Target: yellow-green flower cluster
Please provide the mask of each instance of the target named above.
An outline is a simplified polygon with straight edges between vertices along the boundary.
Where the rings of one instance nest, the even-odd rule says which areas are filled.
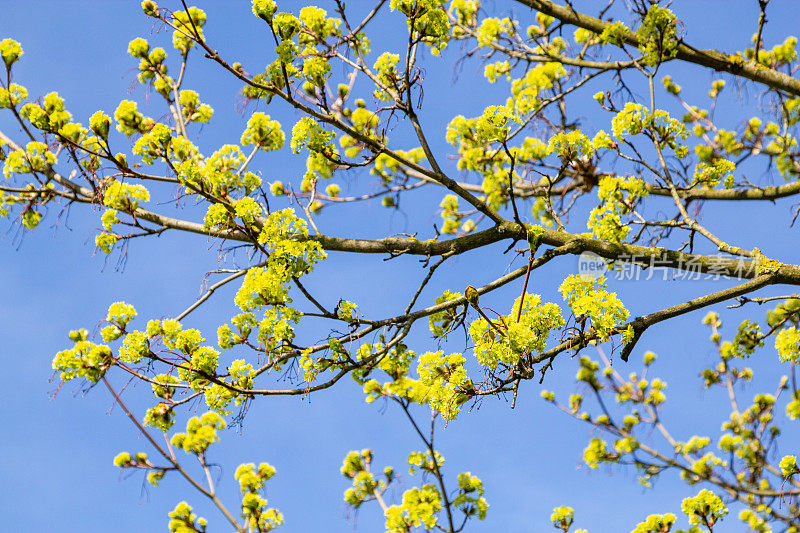
[[[13,64],[24,54],[20,43],[10,38],[7,38],[0,41],[0,55],[7,69],[10,69]]]
[[[484,77],[491,83],[495,83],[500,76],[505,75],[509,81],[511,78],[511,64],[507,61],[498,62],[487,64],[484,68]]]
[[[469,27],[474,27],[477,22],[477,13],[480,7],[480,0],[451,0],[449,12],[459,24]],[[455,38],[463,35],[463,29],[456,27],[453,32]]]
[[[168,526],[170,532],[175,533],[192,533],[200,531],[205,531],[207,523],[206,519],[199,517],[192,512],[192,508],[187,502],[183,501],[178,504],[168,515],[170,519]]]
[[[571,507],[561,506],[554,509],[550,518],[553,525],[556,529],[561,529],[565,532],[569,530],[573,523],[574,519],[574,511]]]
[[[743,57],[751,61],[755,60],[760,65],[769,68],[776,68],[780,66],[797,60],[797,53],[796,48],[797,42],[797,38],[793,36],[788,36],[783,43],[776,45],[770,50],[764,49],[760,49],[756,58],[755,48],[749,48],[744,51]]]
[[[386,520],[385,525],[387,533],[405,533],[415,527],[423,527],[429,530],[434,528],[437,523],[437,514],[441,509],[441,494],[434,485],[428,484],[421,487],[414,487],[404,492],[401,505],[393,505],[385,511]]]
[[[278,150],[284,146],[285,136],[278,121],[272,120],[270,116],[260,112],[255,112],[248,121],[247,127],[243,133],[240,141],[242,145],[254,144],[264,151]]]
[[[697,496],[684,499],[681,506],[683,511],[687,516],[692,525],[699,525],[703,524],[712,527],[728,513],[728,509],[723,503],[719,496],[708,490],[704,489],[699,492]]]
[[[218,380],[218,383],[213,383],[207,386],[204,391],[204,395],[207,406],[215,412],[221,415],[226,415],[230,413],[225,410],[231,401],[235,399],[235,405],[241,405],[252,396],[247,393],[239,392],[251,390],[254,384],[253,380],[257,373],[250,364],[241,359],[233,361],[229,367],[228,372],[230,376],[230,383],[226,385],[224,380]]]
[[[604,176],[600,181],[598,189],[598,196],[601,201],[600,205],[593,209],[587,222],[587,227],[600,239],[611,242],[618,243],[625,239],[632,228],[622,222],[622,217],[632,212],[638,200],[648,194],[643,181],[632,177],[628,178],[613,176]]]
[[[278,8],[273,0],[252,0],[252,11],[254,15],[262,19],[268,23],[272,23],[272,18]]]
[[[735,170],[735,164],[727,159],[721,158],[716,158],[712,163],[701,162],[696,166],[694,174],[694,182],[697,184],[702,184],[712,188],[715,187],[722,181],[726,189],[730,189],[733,185],[734,181],[733,171]]]
[[[450,331],[457,314],[456,308],[452,307],[429,315],[429,324],[430,330],[434,337],[438,338],[443,337]],[[440,304],[463,297],[462,294],[446,290],[442,295],[436,298],[435,304]]]
[[[204,159],[195,146],[183,137],[174,138],[169,147],[170,153],[178,159],[173,163],[178,169],[180,179],[187,184],[186,194],[195,194],[198,189],[224,198],[229,197],[242,190],[245,194],[249,194],[261,185],[261,179],[251,172],[244,172],[243,166],[246,159],[240,148],[235,145],[224,145],[210,156]]]
[[[723,342],[720,349],[720,353],[723,359],[729,359],[733,357],[745,358],[752,354],[756,348],[763,345],[763,338],[760,333],[760,325],[750,320],[744,320],[738,327],[733,341],[727,341]]]
[[[378,88],[374,93],[375,97],[381,100],[388,101],[392,99],[392,94],[385,89],[392,90],[397,89],[399,78],[396,70],[396,66],[400,59],[398,54],[394,54],[389,52],[385,52],[377,59],[373,67],[375,71],[378,81],[387,89]]]
[[[591,158],[594,154],[594,150],[592,142],[582,132],[575,130],[576,131],[558,133],[550,138],[548,145],[548,151],[557,154],[563,161],[572,161],[584,158]]]
[[[100,138],[107,141],[110,128],[111,118],[102,111],[96,111],[90,118],[89,124],[92,131],[94,133]]]
[[[391,378],[382,385],[375,379],[370,379],[364,383],[363,391],[367,395],[366,402],[371,403],[377,399],[384,396],[404,398],[416,403],[425,403],[428,390],[420,381],[408,377],[409,370],[411,361],[416,359],[416,352],[409,350],[404,344],[400,344],[380,358],[378,367]],[[385,350],[381,344],[364,344],[359,349],[357,355],[358,360],[362,361],[375,356]],[[349,361],[347,351],[346,353],[337,341],[336,346],[331,345],[331,350],[337,359],[341,359],[342,364]],[[363,382],[364,372],[357,372],[353,374],[356,381]],[[327,369],[328,367],[318,365],[321,370]]]
[[[525,294],[522,314],[518,313],[522,297],[517,298],[510,313],[495,320],[490,324],[482,317],[470,324],[469,333],[475,345],[473,350],[480,364],[495,369],[500,362],[513,367],[517,364],[521,356],[532,353],[541,353],[544,349],[551,332],[563,327],[565,323],[559,305],[552,303],[542,303],[539,295]]]
[[[234,301],[243,312],[232,319],[236,333],[227,325],[219,326],[218,335],[220,348],[227,349],[243,342],[248,338],[253,327],[257,325],[259,329],[258,339],[270,356],[281,349],[285,342],[291,341],[294,337],[292,325],[299,321],[302,314],[286,305],[290,303],[288,283],[292,278],[301,276],[311,271],[316,263],[324,259],[325,254],[318,242],[306,239],[308,234],[305,222],[298,218],[290,208],[272,213],[263,219],[258,241],[270,252],[266,266],[260,266],[249,269]],[[262,317],[257,319],[255,313],[265,307]],[[236,215],[248,217],[245,212]]]
[[[394,176],[401,169],[401,163],[396,159],[382,152],[375,160],[373,168],[370,171],[371,174],[375,174],[381,177],[384,183],[390,183]],[[407,151],[399,150],[394,151],[399,157],[412,163],[418,163],[426,157],[423,148],[418,147]],[[348,157],[354,157],[354,154],[347,153]],[[344,141],[344,136],[341,141]]]
[[[629,318],[629,314],[616,294],[607,290],[604,276],[594,280],[585,280],[576,275],[571,275],[558,287],[560,292],[576,317],[584,316],[591,319],[593,328],[599,339],[604,341],[609,339],[611,335],[618,326]]]
[[[171,130],[167,125],[160,123],[156,123],[152,129],[140,137],[133,146],[132,152],[137,155],[141,156],[144,163],[149,165],[153,163],[156,159],[161,157],[166,158],[168,147],[172,141]]]
[[[775,343],[775,347],[778,352],[780,360],[784,362],[800,363],[800,330],[793,326],[782,330],[776,335]]]
[[[135,133],[143,133],[148,130],[152,119],[147,119],[138,111],[138,107],[136,102],[128,100],[122,100],[115,111],[114,116],[117,122],[117,130],[130,137]]]
[[[203,35],[202,28],[206,22],[207,18],[205,13],[202,9],[192,6],[186,11],[175,11],[173,14],[173,23],[177,29],[173,33],[173,46],[185,56],[194,45],[193,37],[203,41]]]
[[[783,476],[788,478],[796,474],[800,473],[800,468],[798,468],[796,456],[787,455],[783,457],[779,463],[779,467]]]
[[[510,35],[514,34],[513,22],[508,18],[499,19],[499,18],[488,17],[483,19],[480,25],[477,29],[477,39],[479,46],[489,46],[497,42],[503,34]]]
[[[294,153],[299,153],[303,148],[307,148],[311,151],[326,154],[332,154],[334,150],[332,142],[335,133],[325,131],[321,125],[309,117],[303,117],[294,126],[292,132],[292,138],[290,144],[291,148]]]
[[[619,46],[625,45],[626,39],[630,35],[630,30],[621,22],[617,21],[606,25],[605,27],[599,36],[599,41],[604,44],[613,44]]]
[[[114,180],[105,190],[103,198],[103,204],[108,207],[122,211],[132,212],[138,208],[140,200],[146,202],[150,200],[150,195],[148,190],[141,184],[129,184]]]
[[[524,77],[512,81],[511,88],[511,97],[507,104],[519,117],[536,110],[539,104],[539,94],[543,91],[551,89],[554,85],[555,81],[567,74],[562,64],[558,62],[545,62],[527,70]]]
[[[615,137],[622,140],[625,135],[637,135],[646,131],[655,139],[660,147],[669,147],[679,153],[683,153],[682,146],[678,142],[688,137],[688,131],[681,121],[673,118],[664,110],[655,110],[652,114],[641,104],[628,102],[625,106],[612,120],[612,130]]]
[[[489,504],[483,496],[484,490],[482,482],[478,477],[473,475],[469,472],[465,472],[458,475],[458,482],[459,492],[452,502],[454,506],[462,511],[467,518],[476,516],[481,520],[485,519],[488,511]]]
[[[72,348],[57,353],[52,364],[53,369],[60,372],[60,379],[67,381],[77,378],[83,378],[92,383],[98,382],[105,372],[113,363],[113,354],[108,346],[95,344],[87,340],[85,335],[81,335]]]
[[[32,125],[39,129],[47,131],[58,132],[72,119],[72,114],[65,110],[64,100],[55,92],[51,92],[46,95],[41,106],[37,103],[31,102],[23,106],[20,110],[20,115],[30,121]]]
[[[217,430],[225,429],[225,421],[216,413],[212,412],[208,412],[199,417],[193,417],[187,422],[186,433],[176,433],[171,440],[171,444],[176,447],[182,449],[188,453],[193,453],[199,455],[203,455],[211,444],[219,441]]]
[[[261,463],[257,469],[254,463],[241,464],[236,470],[235,477],[239,482],[243,497],[242,502],[242,516],[250,521],[252,530],[265,532],[271,531],[284,523],[283,515],[276,509],[267,507],[267,500],[260,495],[259,491],[263,488],[264,482],[275,475],[275,469],[267,463]]]
[[[447,234],[455,234],[460,227],[462,216],[458,210],[458,197],[452,194],[448,194],[443,199],[440,204],[442,211],[441,215],[444,223],[441,232]]]
[[[265,305],[280,305],[288,302],[288,289],[284,284],[284,276],[263,267],[256,267],[248,271],[242,284],[237,292],[234,302],[244,311],[251,311]]]
[[[608,149],[614,147],[614,142],[608,134],[604,130],[599,130],[593,138],[591,142],[592,148],[596,151],[602,149]]]
[[[327,12],[321,8],[313,6],[306,6],[299,11],[299,20],[302,25],[302,30],[299,36],[299,44],[309,47],[314,44],[323,42],[329,37],[339,34],[340,19],[327,16]]]
[[[662,78],[662,83],[666,91],[671,94],[675,95],[679,95],[681,90],[681,86],[677,84],[673,81],[671,76],[667,75]]]
[[[55,155],[47,149],[47,145],[41,142],[36,141],[32,141],[26,144],[25,151],[13,150],[7,156],[4,164],[3,173],[6,178],[10,178],[12,174],[21,174],[39,172],[43,171],[57,163],[57,159]]]
[[[642,62],[646,65],[653,65],[672,58],[676,55],[679,42],[676,31],[676,17],[669,9],[653,4],[648,10],[636,34],[639,44],[638,48],[644,55]]]
[[[179,101],[184,119],[188,122],[194,122],[207,123],[211,118],[213,114],[213,108],[207,104],[200,102],[198,93],[192,90],[182,90],[179,95]]]
[[[346,503],[356,509],[366,501],[374,499],[376,491],[380,494],[384,491],[393,478],[393,470],[388,467],[384,470],[385,479],[376,479],[369,469],[373,456],[371,450],[366,449],[359,451],[352,451],[346,456],[340,469],[341,473],[348,479],[352,480],[353,486],[345,491],[344,498]]]
[[[592,469],[599,467],[600,464],[604,462],[616,462],[620,457],[616,454],[608,451],[606,442],[599,438],[593,438],[585,449],[583,455],[584,462]]]
[[[344,300],[339,303],[336,310],[337,317],[349,323],[354,323],[357,319],[357,310],[358,306],[354,303],[349,301]]]
[[[459,406],[471,397],[465,392],[473,390],[472,380],[467,376],[464,366],[465,358],[461,353],[455,353],[445,356],[443,351],[427,352],[419,356],[417,371],[420,377],[420,383],[428,389],[424,401],[430,404],[432,409],[438,411],[445,420],[454,420],[460,412]]]
[[[447,128],[446,138],[449,143],[460,148],[460,152],[466,145],[479,146],[484,146],[491,143],[505,141],[510,131],[509,121],[515,118],[511,110],[504,106],[488,106],[479,118],[467,119],[463,116],[457,116],[450,123]]]
[[[27,89],[24,87],[15,83],[11,83],[8,88],[0,87],[0,109],[15,107],[25,99],[27,98],[28,94]]]
[[[136,38],[129,43],[128,52],[133,58],[141,59],[138,66],[139,73],[137,77],[140,83],[146,84],[152,83],[156,91],[164,97],[167,101],[172,102],[173,80],[167,75],[168,69],[164,62],[166,58],[166,52],[162,47],[157,47],[151,50],[150,45],[144,38]]]
[[[173,385],[177,384],[181,381],[172,375],[166,374],[159,374],[154,378],[154,382],[152,384],[152,389],[155,396],[162,399],[171,399],[174,395],[177,389]]]
[[[645,521],[639,523],[632,533],[661,533],[670,531],[676,519],[676,515],[669,513],[661,515],[656,514],[648,516]]]
[[[430,46],[432,55],[439,55],[447,45],[449,40],[450,24],[445,10],[443,6],[444,0],[391,0],[390,5],[392,10],[399,10],[408,17],[408,25],[412,38]]]

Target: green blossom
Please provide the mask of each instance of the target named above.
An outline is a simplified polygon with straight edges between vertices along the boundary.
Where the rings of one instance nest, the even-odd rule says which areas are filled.
[[[699,492],[697,496],[684,499],[681,506],[683,511],[687,516],[691,524],[696,525],[705,525],[712,526],[728,514],[728,509],[717,495],[710,491],[704,489]]]
[[[593,469],[598,467],[601,462],[612,462],[618,460],[617,456],[608,452],[606,447],[606,443],[602,439],[594,438],[584,451],[583,457],[586,464]]]
[[[551,137],[548,146],[549,151],[556,154],[564,160],[568,161],[577,160],[583,158],[591,158],[594,154],[593,144],[581,131],[573,131],[566,133],[559,133]]]
[[[20,103],[27,98],[28,94],[27,89],[24,87],[15,83],[11,83],[8,88],[0,87],[0,109],[15,107]]]
[[[103,204],[108,207],[122,211],[127,211],[131,212],[137,209],[140,201],[150,201],[150,196],[149,192],[142,184],[128,184],[115,180],[106,188],[103,198]]]
[[[24,174],[28,173],[41,172],[57,163],[56,155],[48,150],[46,144],[36,141],[32,141],[26,144],[25,152],[17,150],[11,152],[7,155],[4,166],[3,173],[6,178],[10,178],[12,174]]]
[[[299,13],[299,19],[303,26],[303,30],[298,39],[301,45],[310,45],[314,43],[320,43],[326,40],[329,36],[338,34],[338,28],[341,23],[340,19],[327,17],[327,13],[324,9],[314,6],[306,6],[301,9]]]
[[[7,69],[10,69],[11,67],[24,53],[20,44],[17,41],[7,38],[0,41],[0,56],[5,64]]]
[[[248,121],[247,127],[243,133],[240,141],[242,145],[254,144],[264,151],[278,150],[284,146],[285,137],[279,122],[260,112],[255,112]]]
[[[306,147],[311,151],[329,154],[334,152],[332,141],[334,134],[326,131],[315,121],[309,117],[303,117],[297,122],[292,131],[291,148],[294,153],[299,153],[302,148]]]
[[[465,359],[461,353],[454,353],[447,356],[441,351],[420,354],[417,371],[420,377],[420,384],[426,387],[425,402],[440,413],[445,420],[454,420],[460,412],[459,406],[470,398],[469,392],[473,390],[472,380],[467,376],[464,366]]]
[[[676,515],[669,513],[661,515],[649,515],[644,522],[639,523],[632,533],[662,533],[670,531],[676,519]]]
[[[95,244],[100,250],[106,254],[110,254],[112,250],[114,244],[118,241],[120,237],[114,234],[108,233],[103,233],[96,236],[95,239]]]
[[[616,327],[629,318],[629,314],[615,293],[607,291],[604,277],[594,280],[584,280],[579,276],[571,275],[558,287],[560,292],[576,317],[584,316],[591,319],[592,325],[600,340],[608,340]]]
[[[639,199],[648,195],[644,182],[636,178],[628,178],[613,176],[604,176],[600,181],[598,189],[598,196],[601,201],[600,205],[592,210],[587,225],[594,235],[603,240],[611,242],[618,243],[625,239],[631,228],[623,222],[622,217],[631,213]]]
[[[698,184],[702,184],[713,188],[723,180],[726,189],[730,189],[733,185],[733,172],[735,169],[735,163],[722,158],[717,158],[712,163],[700,162],[697,166],[694,173],[694,182]]]
[[[676,31],[676,17],[669,9],[653,4],[648,10],[640,27],[636,32],[636,36],[639,42],[639,50],[644,54],[643,63],[647,65],[653,65],[672,58],[676,55],[679,42]]]
[[[564,531],[568,531],[572,525],[574,520],[574,511],[571,507],[562,506],[554,509],[550,517],[551,521],[556,528]]]
[[[202,28],[206,21],[206,15],[204,11],[193,6],[188,8],[188,11],[175,11],[173,14],[173,23],[177,29],[173,33],[173,46],[182,53],[186,54],[194,45],[192,37],[202,40],[203,38]]]
[[[511,312],[490,324],[483,317],[470,324],[469,333],[475,344],[473,350],[480,364],[494,369],[501,362],[510,366],[516,365],[523,354],[540,353],[544,350],[550,333],[566,325],[559,306],[553,303],[542,303],[539,295],[525,294],[523,308],[517,321],[518,309],[521,303],[521,298],[516,299]]]
[[[777,335],[775,341],[775,347],[778,352],[780,360],[784,362],[791,362],[796,363],[800,362],[800,330],[793,326],[782,330]]]
[[[136,102],[128,100],[122,100],[115,111],[114,116],[118,123],[117,130],[129,137],[135,133],[143,133],[145,130],[145,118],[138,110]]]
[[[487,17],[482,20],[481,24],[477,29],[477,39],[479,46],[488,46],[497,42],[503,33],[513,35],[513,28],[512,21],[507,18],[500,19],[498,18]]]
[[[114,466],[124,468],[132,464],[131,454],[123,452],[114,457],[113,462]]]
[[[783,476],[787,478],[792,476],[795,474],[800,473],[800,468],[798,468],[796,457],[789,455],[782,458],[780,462],[779,467]]]
[[[146,39],[140,38],[136,38],[129,43],[128,48],[128,52],[132,57],[137,58],[144,58],[148,55],[150,48],[149,44]]]
[[[630,31],[622,22],[617,21],[609,24],[604,28],[599,37],[599,41],[604,44],[613,44],[619,46],[623,46],[625,43]]]
[[[388,52],[386,52],[378,57],[373,67],[376,73],[378,81],[389,90],[396,89],[398,85],[398,74],[396,70],[396,66],[400,59],[399,55]],[[391,94],[382,89],[375,90],[375,96],[382,100],[391,100]]]
[[[304,61],[302,71],[306,80],[314,86],[321,88],[324,87],[325,83],[330,76],[330,65],[327,60],[320,56],[311,56]]]
[[[213,114],[213,109],[207,104],[201,104],[198,93],[191,90],[182,90],[179,95],[179,102],[181,106],[181,110],[185,120],[205,123],[209,121]]]
[[[152,384],[152,389],[155,396],[164,399],[171,399],[174,395],[176,388],[170,385],[179,383],[180,379],[168,374],[160,374],[154,377],[154,381]]]
[[[354,303],[346,300],[340,302],[337,307],[337,317],[349,323],[354,323],[357,319],[357,310],[358,306]]]
[[[235,202],[234,212],[236,217],[242,220],[242,221],[245,226],[252,226],[262,214],[262,209],[259,203],[251,197],[245,197]]]
[[[671,76],[667,75],[662,78],[662,83],[666,91],[674,95],[679,95],[682,87],[673,82]]]
[[[193,417],[187,422],[186,429],[186,433],[176,433],[171,440],[172,445],[182,449],[188,453],[199,454],[204,454],[208,447],[219,439],[216,431],[225,428],[225,421],[216,413],[212,412],[208,412],[199,417]]]
[[[178,504],[168,515],[170,520],[168,527],[170,532],[177,533],[189,533],[205,530],[205,520],[192,513],[192,508],[185,501]]]
[[[149,353],[149,345],[147,337],[143,332],[135,331],[127,334],[119,351],[119,359],[131,364],[136,364],[140,362],[142,358],[147,357]]]
[[[277,9],[274,0],[252,0],[252,11],[254,15],[262,19],[268,23],[272,23],[272,18]]]
[[[393,505],[385,511],[386,520],[385,525],[387,533],[406,533],[410,527],[424,527],[431,530],[437,523],[437,514],[441,509],[441,495],[435,485],[425,485],[420,488],[416,487],[404,492],[401,505]]]

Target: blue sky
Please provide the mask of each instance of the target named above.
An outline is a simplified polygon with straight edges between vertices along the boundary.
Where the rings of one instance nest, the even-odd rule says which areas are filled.
[[[110,464],[118,451],[151,451],[103,388],[87,390],[73,383],[62,386],[50,379],[52,355],[68,346],[68,330],[95,326],[113,300],[133,302],[143,319],[177,314],[198,296],[203,274],[218,265],[215,245],[198,236],[169,234],[133,243],[122,266],[117,255],[94,254],[93,236],[99,225],[100,210],[51,208],[38,230],[26,235],[6,222],[0,223],[0,319],[5,380],[0,395],[6,422],[0,446],[0,521],[6,530],[135,531],[166,529],[166,513],[186,498],[218,529],[227,530],[220,517],[181,481],[167,477],[157,489],[147,486],[140,474],[122,473]],[[576,509],[578,525],[595,533],[627,531],[649,513],[679,511],[681,498],[695,493],[667,473],[652,490],[640,489],[632,472],[613,468],[588,471],[580,457],[592,432],[540,401],[538,383],[525,384],[514,410],[503,400],[487,399],[436,436],[452,485],[458,472],[470,470],[484,480],[491,508],[486,523],[470,525],[472,531],[546,531],[552,507],[568,504]],[[376,466],[393,465],[403,473],[406,455],[420,446],[400,412],[391,405],[365,404],[359,387],[345,379],[336,388],[308,398],[272,398],[255,402],[242,427],[226,431],[212,458],[220,464],[222,497],[235,506],[234,468],[242,462],[270,461],[279,473],[268,485],[267,498],[287,517],[283,531],[377,531],[383,522],[378,506],[367,505],[356,517],[349,516],[340,496],[349,483],[337,471],[349,449],[373,448]],[[32,97],[58,90],[75,116],[84,122],[98,108],[110,113],[122,98],[136,99],[144,111],[159,117],[156,99],[135,84],[135,62],[124,53],[130,40],[141,35],[170,50],[170,33],[159,31],[140,13],[139,1],[3,2],[0,35],[21,41],[26,55],[15,68],[15,81],[27,86]],[[696,374],[715,358],[698,312],[647,332],[633,356],[637,364],[646,348],[661,356],[654,370],[669,382],[666,420],[683,436],[716,430],[725,414],[722,399],[703,390]],[[424,275],[415,258],[395,259],[333,254],[308,283],[329,304],[344,296],[377,317],[397,312],[397,301],[405,302]],[[420,114],[438,153],[453,153],[444,141],[444,126],[456,114],[475,115],[485,106],[504,102],[507,86],[486,84],[479,62],[467,62],[454,78],[457,44],[440,60],[424,57],[425,96]],[[773,204],[705,206],[702,218],[727,241],[748,248],[758,245],[768,256],[798,264],[797,228],[789,229],[791,199]],[[375,236],[430,229],[441,194],[423,190],[410,196],[397,212],[381,210],[378,202],[324,212],[317,221],[323,234]],[[698,48],[715,46],[730,52],[745,48],[755,30],[756,1],[678,0],[672,6],[685,25],[686,39]],[[253,72],[272,59],[263,26],[249,12],[249,1],[201,2],[209,17],[206,34],[223,56],[237,59]],[[186,84],[217,110],[213,122],[193,134],[205,154],[224,143],[237,142],[246,118],[236,113],[238,84],[195,53]],[[729,282],[656,281],[611,283],[635,315],[729,286]],[[461,290],[468,284],[480,285],[502,274],[509,264],[501,246],[460,257],[441,269],[424,296],[431,300],[444,289]],[[261,156],[253,165],[266,179],[298,183],[305,160],[285,154]],[[186,323],[207,332],[208,339],[233,309],[231,289],[223,291]],[[555,288],[577,263],[571,256],[535,272],[531,290],[559,302]],[[405,39],[405,20],[397,14],[381,17],[372,33],[373,51],[389,48]],[[782,41],[792,31],[792,2],[770,3],[767,47]],[[714,76],[696,69],[671,65],[664,67],[699,103]],[[737,100],[732,89],[717,114],[729,128],[752,115],[741,108],[758,105],[753,91]],[[574,390],[575,362],[562,357],[544,385],[564,398]],[[608,127],[608,115],[598,114],[588,88],[570,102],[590,131]],[[779,371],[770,347],[752,365],[763,370],[757,383],[772,392]],[[125,395],[140,415],[152,399],[148,389],[139,386]],[[487,299],[487,304],[505,308],[520,289],[516,283]],[[408,344],[418,352],[434,348],[421,322]],[[290,128],[299,115],[278,105],[262,109]],[[339,182],[345,191],[370,183],[369,175],[355,172]],[[524,27],[533,17],[517,4],[496,1],[498,10],[510,5]],[[729,325],[748,316],[763,318],[764,309],[729,312]],[[0,126],[5,133],[17,133],[4,113]],[[302,332],[314,340],[328,333],[308,328]],[[764,184],[777,178],[757,169]],[[730,518],[724,531],[742,530]],[[281,8],[298,10],[296,2],[281,2]],[[349,3],[360,14],[368,2]],[[404,475],[403,489],[419,481]],[[784,294],[788,289],[777,287],[763,294]],[[743,397],[763,390],[755,385]],[[794,430],[783,438],[789,447]]]

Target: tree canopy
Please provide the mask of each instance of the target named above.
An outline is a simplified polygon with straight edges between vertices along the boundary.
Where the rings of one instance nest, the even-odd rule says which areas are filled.
[[[303,498],[302,490],[282,497],[275,480],[291,476],[246,433],[252,425],[269,425],[268,409],[291,409],[304,438],[323,446],[330,437],[301,418],[309,402],[338,402],[330,408],[382,438],[402,431],[417,441],[400,462],[386,467],[388,451],[367,441],[338,452],[346,515],[374,518],[388,532],[494,530],[493,487],[481,473],[489,458],[505,452],[488,439],[477,456],[444,462],[460,439],[483,440],[481,426],[459,425],[485,408],[520,428],[503,438],[525,442],[529,451],[512,462],[557,461],[632,475],[658,504],[658,479],[681,480],[682,505],[659,505],[659,514],[626,515],[634,533],[719,531],[722,519],[756,531],[800,531],[800,472],[795,455],[800,396],[795,367],[800,361],[800,272],[795,223],[800,213],[800,152],[797,147],[800,98],[795,37],[769,33],[774,0],[753,1],[752,20],[736,22],[733,51],[687,31],[704,23],[681,19],[684,3],[641,0],[594,2],[439,0],[332,1],[320,7],[282,0],[231,3],[229,16],[257,24],[225,32],[203,6],[144,0],[139,21],[125,21],[117,31],[132,33],[127,49],[134,82],[123,100],[79,117],[57,86],[35,93],[20,73],[27,45],[3,27],[0,48],[5,74],[0,81],[0,215],[7,219],[13,244],[82,220],[99,262],[126,274],[130,260],[168,285],[201,287],[197,300],[177,303],[141,297],[144,289],[121,282],[117,298],[92,322],[75,324],[51,362],[57,387],[87,394],[82,402],[112,401],[113,416],[126,418],[141,437],[112,460],[125,475],[139,473],[153,500],[167,482],[183,496],[165,519],[171,532],[292,530],[293,518],[272,501]],[[581,439],[582,457],[538,457],[536,440],[554,438],[553,428],[528,423],[542,409],[561,410],[572,440]],[[564,492],[551,516],[526,517],[526,524],[576,532],[600,530]],[[221,466],[219,450],[239,439],[250,455],[245,461]],[[677,408],[684,416],[671,415],[665,373],[679,380]],[[324,465],[292,487],[317,484],[339,465]],[[714,397],[714,422],[687,424]],[[220,35],[247,39],[247,53],[232,53]],[[56,279],[55,286],[74,291],[76,309],[89,288]],[[163,265],[157,255],[180,246],[179,265]],[[336,394],[341,388],[360,399],[357,408]],[[383,414],[366,422],[362,411]]]

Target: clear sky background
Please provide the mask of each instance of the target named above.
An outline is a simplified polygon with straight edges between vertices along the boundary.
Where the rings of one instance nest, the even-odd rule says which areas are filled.
[[[198,296],[204,272],[217,267],[216,245],[199,236],[171,234],[132,243],[126,258],[95,253],[93,240],[102,210],[52,208],[34,233],[21,233],[19,226],[0,221],[0,354],[4,367],[0,403],[4,421],[0,446],[0,531],[165,531],[168,511],[185,498],[219,531],[229,530],[222,518],[181,480],[168,475],[157,489],[147,485],[140,473],[121,472],[110,463],[118,451],[151,451],[103,388],[88,390],[72,382],[59,389],[50,372],[53,354],[69,346],[68,330],[96,325],[112,301],[124,300],[136,305],[141,320],[178,314]],[[591,471],[581,464],[582,451],[593,433],[539,399],[540,385],[525,383],[514,411],[508,401],[490,399],[479,404],[436,436],[452,487],[458,473],[469,469],[484,480],[490,510],[487,521],[470,525],[473,531],[548,531],[551,509],[564,504],[576,508],[576,524],[595,533],[628,531],[652,512],[679,512],[681,499],[697,493],[668,473],[651,489],[641,489],[632,471],[609,467]],[[267,499],[286,515],[285,531],[379,531],[384,521],[377,505],[366,505],[357,516],[349,515],[340,496],[349,483],[337,470],[349,449],[372,448],[377,466],[392,465],[403,474],[403,490],[420,481],[405,474],[405,457],[421,446],[394,405],[365,404],[359,387],[346,378],[338,386],[308,398],[268,398],[255,402],[241,427],[226,431],[210,454],[219,463],[222,498],[235,508],[238,490],[232,474],[239,463],[269,461],[279,472],[268,484]],[[129,40],[142,35],[173,55],[170,32],[158,31],[141,12],[138,1],[0,1],[0,37],[20,40],[26,55],[15,67],[15,81],[28,87],[32,98],[57,89],[76,118],[86,123],[96,109],[111,113],[122,98],[136,99],[145,113],[159,118],[165,109],[135,81],[135,61],[125,54]],[[726,416],[724,397],[704,391],[696,374],[715,360],[707,329],[699,325],[704,310],[649,330],[631,357],[630,370],[638,370],[642,353],[650,348],[661,356],[652,371],[669,381],[666,421],[683,440],[697,433],[717,437],[719,425]],[[331,307],[340,297],[354,300],[368,315],[389,316],[411,295],[424,274],[414,257],[391,260],[333,253],[308,283]],[[424,55],[425,91],[421,116],[438,153],[453,153],[444,141],[444,126],[456,115],[476,116],[485,106],[505,102],[507,84],[488,85],[476,60],[455,68],[461,45],[453,44],[441,60]],[[787,231],[793,200],[773,204],[706,206],[702,216],[723,239],[748,249],[758,245],[769,257],[798,264],[797,227]],[[733,52],[747,47],[756,27],[756,0],[676,0],[673,4],[691,45]],[[317,221],[323,233],[339,236],[378,236],[407,231],[429,231],[441,193],[422,190],[404,199],[399,211],[381,210],[378,202],[324,211]],[[256,72],[272,59],[271,41],[245,1],[206,1],[197,4],[209,14],[205,34],[221,54]],[[237,143],[247,117],[236,112],[239,84],[194,53],[186,84],[217,110],[212,122],[192,135],[206,155],[223,143]],[[611,283],[633,314],[641,314],[728,286],[730,282],[651,281]],[[509,264],[503,245],[460,257],[441,269],[423,296],[429,301],[446,289],[461,291],[468,284],[481,285],[501,275]],[[268,181],[300,182],[305,158],[284,152],[259,156],[252,167]],[[758,95],[729,81],[729,91],[717,111],[722,126],[732,127],[756,112]],[[221,292],[186,324],[205,331],[209,340],[233,310],[232,289]],[[669,64],[662,69],[683,86],[685,98],[703,106],[712,77],[707,71]],[[372,27],[373,57],[405,40],[405,20],[396,13],[380,17]],[[614,82],[607,76],[569,101],[590,132],[609,127],[609,116],[598,113],[590,95]],[[577,263],[569,256],[535,272],[532,289],[550,301],[560,301],[555,289]],[[794,30],[794,2],[772,0],[765,40],[769,48]],[[751,363],[762,373],[742,397],[773,390],[780,371],[772,347],[766,347]],[[576,362],[562,356],[544,384],[564,399],[573,391]],[[148,388],[139,386],[125,395],[140,416],[153,400]],[[343,191],[367,189],[374,178],[354,171],[341,180]],[[732,324],[751,316],[763,321],[765,309],[728,311],[725,335],[732,336]],[[408,344],[419,353],[434,348],[422,321]],[[494,1],[497,10],[512,11],[524,28],[534,16],[517,3]],[[275,103],[264,110],[289,129],[299,115]],[[514,284],[485,303],[504,309],[521,288]],[[798,452],[796,429],[785,434],[780,454]],[[758,168],[752,179],[775,184],[782,178]],[[730,516],[721,531],[740,531],[745,528]],[[18,129],[2,113],[0,128],[15,135]],[[303,333],[310,342],[328,334],[308,327]],[[412,143],[398,126],[398,147],[411,148]],[[372,2],[347,2],[360,15]],[[662,94],[663,106],[679,117],[681,112]],[[297,2],[279,2],[280,9],[298,11]],[[448,345],[453,350],[463,349],[463,338]],[[780,286],[763,294],[786,294]],[[179,1],[163,3],[178,10]],[[187,211],[199,221],[201,212]]]

